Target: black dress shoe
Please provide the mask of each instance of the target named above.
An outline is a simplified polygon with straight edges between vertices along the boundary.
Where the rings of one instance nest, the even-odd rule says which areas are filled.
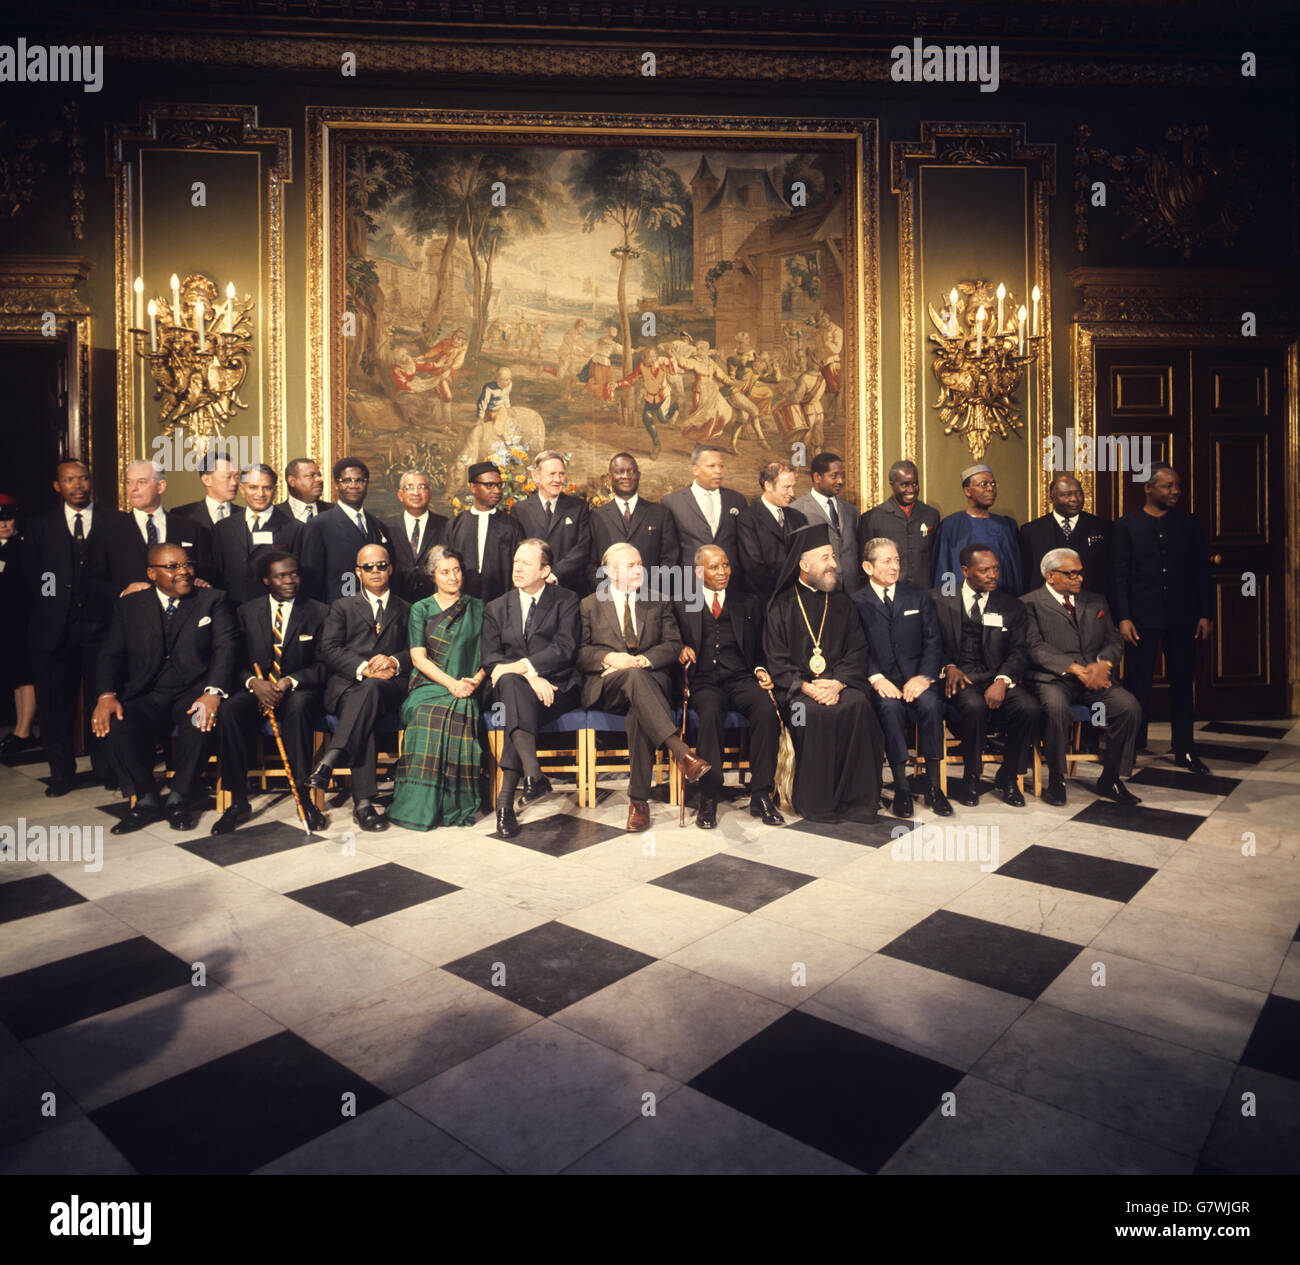
[[[1003,800],[1008,806],[1019,807],[1025,807],[1025,799],[1019,787],[1017,778],[1010,774],[999,773],[995,781],[995,785],[1002,794]]]
[[[110,833],[114,835],[123,835],[135,832],[161,819],[163,814],[160,807],[137,807],[129,810],[125,817],[111,828]]]
[[[194,829],[197,823],[199,812],[196,808],[184,805],[167,808],[166,815],[169,826],[175,831],[190,831]]]
[[[702,799],[696,817],[696,826],[701,829],[714,829],[717,824],[717,801],[712,799]]]
[[[522,809],[548,795],[552,793],[552,786],[548,778],[543,776],[536,778],[524,778],[521,793],[518,800],[518,808]]]
[[[968,807],[978,807],[980,800],[979,780],[971,778],[963,778],[956,796],[959,803]]]
[[[507,840],[517,836],[521,831],[521,826],[513,810],[507,802],[503,802],[496,808],[496,823],[498,835]]]
[[[761,818],[764,824],[772,826],[783,826],[787,823],[768,795],[764,794],[759,794],[751,797],[749,811],[752,816]]]
[[[1100,778],[1094,788],[1097,795],[1112,799],[1124,806],[1135,806],[1140,804],[1141,800],[1131,793],[1119,778],[1114,776]]]
[[[942,790],[936,785],[928,785],[924,793],[923,801],[926,807],[930,809],[938,816],[945,817],[952,816],[954,811]]]
[[[75,789],[75,778],[51,779],[46,786],[44,793],[46,797],[60,797]]]
[[[1045,802],[1052,806],[1065,806],[1067,802],[1066,787],[1063,780],[1055,778],[1050,778],[1048,787],[1043,796]]]
[[[332,774],[332,766],[322,761],[311,772],[305,782],[306,788],[324,791],[328,789]]]
[[[1174,762],[1176,766],[1198,776],[1209,776],[1211,772],[1210,768],[1193,752],[1174,754]]]
[[[252,814],[251,805],[245,802],[233,804],[219,816],[210,829],[210,835],[217,836],[231,833],[239,826],[251,819]]]
[[[386,830],[389,824],[385,816],[380,815],[372,804],[368,804],[355,810],[354,819],[362,831],[377,832]]]
[[[41,746],[41,740],[33,736],[23,737],[10,733],[0,743],[0,759],[7,760],[23,752],[37,748]]]
[[[896,789],[893,796],[892,811],[895,816],[904,819],[911,819],[914,815],[913,799],[909,789]]]
[[[312,801],[306,787],[299,787],[299,798],[309,831],[316,832],[324,830],[328,825],[328,819],[325,814],[318,809]]]

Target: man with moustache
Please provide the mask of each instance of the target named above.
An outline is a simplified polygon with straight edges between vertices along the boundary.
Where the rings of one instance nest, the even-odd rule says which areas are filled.
[[[724,449],[709,445],[698,445],[693,450],[690,458],[693,481],[689,487],[665,495],[663,503],[674,517],[679,543],[678,558],[671,560],[681,568],[683,576],[693,567],[696,551],[706,545],[716,545],[737,562],[733,570],[733,583],[738,589],[745,586],[745,577],[739,570],[739,552],[737,546],[736,522],[748,503],[742,494],[723,486],[724,470]]]
[[[319,466],[315,461],[307,458],[296,458],[288,463],[285,469],[285,480],[287,487],[286,499],[280,505],[304,525],[313,517],[333,507],[332,503],[322,499],[324,482]]]
[[[511,515],[518,523],[525,536],[545,540],[550,547],[555,563],[552,572],[557,583],[579,595],[585,593],[591,542],[589,507],[585,499],[564,492],[567,476],[567,463],[561,454],[551,449],[537,454],[530,467],[536,489],[534,494],[514,506]]]
[[[287,551],[297,556],[304,527],[291,514],[274,504],[277,482],[275,471],[267,465],[255,463],[241,473],[240,486],[245,504],[245,512],[240,518],[228,518],[216,526],[212,536],[216,584],[226,592],[230,601],[238,606],[260,595],[264,587],[259,577],[258,561],[267,550]]]
[[[859,555],[867,540],[886,537],[897,545],[901,564],[900,580],[917,588],[929,589],[932,581],[932,552],[940,521],[939,510],[919,500],[919,475],[915,463],[901,459],[891,465],[888,477],[892,496],[859,517],[857,531]]]
[[[591,510],[591,552],[588,568],[588,591],[595,591],[600,560],[611,545],[617,543],[631,544],[640,554],[645,569],[653,573],[658,568],[678,565],[680,551],[676,525],[672,514],[665,506],[639,496],[640,469],[631,453],[620,452],[611,459],[608,469],[608,479],[613,495],[609,502]]]
[[[723,787],[723,722],[729,710],[745,714],[750,734],[750,814],[768,825],[786,824],[772,800],[781,726],[772,700],[773,680],[762,663],[763,604],[758,597],[729,590],[731,567],[725,552],[713,545],[699,549],[696,560],[701,602],[675,602],[674,611],[683,644],[678,660],[687,674],[691,705],[698,717],[697,751],[711,767],[701,780],[696,825],[703,830],[717,827],[717,804]]]
[[[334,768],[345,762],[351,769],[354,818],[361,829],[371,833],[388,829],[388,823],[372,803],[378,792],[376,732],[384,718],[396,718],[407,692],[411,660],[408,633],[409,605],[390,590],[391,562],[386,548],[369,544],[357,552],[355,573],[361,590],[353,596],[338,598],[331,606],[321,634],[320,656],[328,671],[323,698],[325,711],[337,718],[336,729],[305,785],[311,789],[327,790]]]
[[[161,501],[168,485],[164,472],[150,460],[143,459],[131,463],[126,470],[126,493],[130,508],[126,515],[127,525],[122,547],[121,571],[130,581],[123,594],[150,587],[147,579],[148,551],[153,544],[168,543],[179,544],[195,564],[198,576],[213,579],[211,530],[195,518],[164,509]]]
[[[994,552],[999,561],[999,589],[1011,596],[1018,596],[1022,591],[1018,526],[1013,517],[990,512],[997,499],[997,480],[990,467],[981,463],[962,470],[962,485],[967,507],[942,519],[934,551],[934,587],[942,587],[946,576],[960,575],[960,552],[968,544],[980,544]]]
[[[737,540],[742,572],[749,577],[749,590],[760,598],[761,607],[765,607],[773,592],[777,575],[783,565],[790,535],[807,521],[802,513],[791,506],[795,493],[796,473],[792,466],[784,462],[771,462],[759,469],[760,499],[743,509],[737,520]]]
[[[395,592],[411,605],[433,593],[435,585],[424,569],[429,551],[444,540],[448,519],[429,510],[432,484],[425,471],[408,470],[401,476],[397,496],[402,512],[383,521],[389,537],[394,570],[392,585]]]
[[[313,517],[304,529],[301,544],[301,559],[305,587],[309,595],[331,603],[349,592],[354,581],[357,551],[368,544],[388,545],[387,534],[380,519],[364,509],[370,476],[368,466],[360,460],[344,457],[335,462],[332,473],[339,499],[333,508]]]
[[[217,733],[222,783],[232,802],[210,829],[211,835],[229,834],[252,817],[247,784],[251,748],[267,715],[275,715],[288,759],[287,773],[299,786],[299,797],[309,829],[321,830],[329,823],[312,802],[304,780],[309,766],[313,726],[319,712],[326,670],[319,657],[321,635],[329,607],[301,595],[299,562],[293,554],[269,548],[258,555],[255,566],[264,593],[239,606],[236,614],[248,660],[237,678],[240,684],[219,710]],[[261,678],[253,668],[262,668]]]
[[[178,544],[152,545],[148,559],[149,588],[125,596],[118,601],[97,668],[96,703],[91,725],[96,736],[107,738],[122,790],[135,796],[135,804],[110,833],[131,834],[165,815],[173,830],[192,831],[199,815],[191,800],[201,763],[206,759],[219,708],[232,682],[238,647],[235,616],[221,589],[195,587],[192,561]],[[175,726],[173,775],[167,802],[160,801],[154,775],[155,747]]]
[[[200,500],[184,504],[176,508],[173,513],[189,518],[207,530],[212,531],[219,522],[242,515],[243,509],[233,504],[238,489],[239,469],[235,462],[210,450],[204,456],[199,466],[200,480],[205,490],[205,496]]]
[[[1035,588],[1042,558],[1054,548],[1072,548],[1079,556],[1090,584],[1095,591],[1109,593],[1112,586],[1112,571],[1110,559],[1111,524],[1083,510],[1084,496],[1081,484],[1072,475],[1062,474],[1053,479],[1048,489],[1051,511],[1039,518],[1025,523],[1020,529],[1022,573],[1025,585]]]
[[[792,503],[792,508],[802,513],[809,524],[824,523],[829,527],[831,545],[835,552],[837,574],[846,592],[851,594],[862,587],[863,581],[857,544],[858,509],[842,497],[846,476],[845,466],[841,456],[832,452],[820,452],[814,457],[810,467],[812,490]]]
[[[467,473],[473,500],[469,507],[454,517],[447,527],[444,543],[464,559],[463,591],[488,603],[510,589],[514,554],[525,535],[518,521],[499,507],[504,488],[501,474],[495,463],[484,461],[470,466]]]
[[[766,615],[763,656],[796,751],[793,792],[794,810],[807,820],[818,822],[874,822],[878,814],[883,737],[868,695],[867,647],[860,620],[850,597],[839,589],[836,558],[828,523],[816,522],[797,530],[791,537],[785,562]]]

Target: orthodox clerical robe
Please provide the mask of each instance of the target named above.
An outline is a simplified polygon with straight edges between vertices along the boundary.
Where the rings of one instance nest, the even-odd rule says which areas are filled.
[[[992,550],[998,558],[999,568],[998,589],[1010,596],[1019,596],[1022,591],[1021,562],[1018,523],[1010,516],[991,514],[987,517],[978,517],[961,510],[942,519],[934,546],[934,586],[942,586],[946,572],[953,574],[958,588],[963,580],[959,560],[960,552],[966,545],[975,543]]]

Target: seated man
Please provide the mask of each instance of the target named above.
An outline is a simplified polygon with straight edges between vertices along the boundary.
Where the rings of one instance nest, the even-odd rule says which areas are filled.
[[[134,806],[112,830],[113,835],[131,833],[166,815],[173,830],[193,830],[198,814],[189,802],[201,763],[206,759],[219,705],[232,681],[238,651],[235,616],[221,589],[196,588],[193,565],[184,549],[173,543],[150,547],[147,572],[150,587],[119,598],[97,666],[97,702],[92,718],[93,733],[106,738],[121,789],[137,798]],[[176,727],[172,788],[165,806],[160,802],[154,778],[155,746]]]
[[[1025,802],[1017,782],[1037,730],[1040,708],[1025,682],[1028,663],[1026,648],[1027,612],[1018,600],[997,590],[999,563],[992,550],[970,543],[958,555],[964,581],[959,592],[947,596],[937,589],[931,595],[936,609],[944,663],[945,694],[959,716],[954,730],[962,742],[964,776],[958,802],[971,807],[978,806],[985,734],[991,725],[1004,728],[1008,737],[1004,760],[995,783],[1008,806],[1023,807]]]
[[[644,578],[640,554],[631,544],[612,544],[601,559],[605,577],[598,590],[581,601],[581,639],[577,665],[584,674],[581,706],[625,715],[630,762],[628,831],[643,831],[649,827],[648,798],[654,751],[665,744],[682,764],[687,781],[696,781],[709,771],[709,764],[694,754],[680,738],[669,705],[669,669],[680,653],[681,641],[671,602],[659,600],[641,600],[639,593]]]
[[[763,651],[797,756],[793,784],[793,808],[806,820],[821,822],[875,822],[878,813],[883,740],[875,714],[867,699],[867,649],[860,621],[849,596],[838,589],[838,569],[829,525],[821,521],[795,530],[767,612]]]
[[[1065,771],[1072,704],[1102,705],[1107,733],[1106,754],[1095,792],[1130,807],[1141,802],[1119,779],[1131,769],[1142,708],[1130,692],[1112,682],[1112,672],[1122,652],[1122,640],[1101,596],[1082,590],[1084,575],[1078,552],[1059,547],[1046,553],[1039,567],[1047,583],[1020,598],[1031,616],[1026,633],[1031,679],[1044,712],[1044,744],[1049,770],[1049,788],[1044,797],[1050,805],[1066,804]]]
[[[303,782],[310,758],[313,724],[318,714],[327,670],[319,658],[320,638],[329,607],[300,594],[300,572],[297,557],[287,552],[266,549],[256,559],[257,576],[267,594],[240,605],[236,611],[247,659],[237,679],[242,684],[221,707],[217,731],[222,783],[231,796],[231,805],[210,828],[212,836],[229,833],[252,817],[247,788],[250,749],[267,714],[275,715],[289,764],[288,774],[300,786],[299,798],[310,830],[321,830],[329,823],[314,805]],[[260,679],[254,666],[263,671]]]
[[[390,590],[391,561],[385,547],[371,544],[360,549],[355,558],[361,592],[332,603],[321,634],[320,656],[330,674],[324,686],[324,709],[337,717],[336,730],[306,784],[311,789],[327,789],[334,768],[346,759],[351,769],[355,821],[365,831],[383,831],[389,824],[372,803],[378,791],[376,730],[385,716],[397,716],[407,692],[411,660],[408,631],[409,605]]]
[[[941,817],[953,813],[939,780],[943,749],[943,703],[938,690],[931,688],[939,677],[941,642],[934,607],[927,591],[898,582],[901,564],[896,543],[882,536],[864,543],[862,569],[869,582],[854,595],[868,646],[869,683],[874,687],[873,700],[881,723],[894,784],[893,813],[900,818],[912,818],[913,800],[906,773],[908,746],[905,723],[915,723],[918,731],[918,755],[925,759],[927,781],[923,803]]]
[[[686,667],[691,703],[698,716],[697,748],[711,767],[701,782],[701,799],[695,822],[702,830],[716,827],[717,802],[722,788],[723,719],[732,710],[745,714],[750,730],[750,814],[770,825],[786,824],[772,801],[781,725],[772,699],[773,681],[762,663],[762,607],[756,596],[729,590],[731,567],[725,551],[715,545],[697,549],[695,573],[702,585],[700,602],[678,602],[673,606],[684,645],[678,659]]]
[[[487,604],[483,619],[481,666],[490,671],[492,689],[504,712],[503,743],[501,760],[502,782],[497,801],[497,829],[503,838],[514,838],[521,830],[512,801],[522,773],[525,785],[519,804],[520,809],[552,792],[549,780],[542,775],[537,755],[537,734],[544,725],[578,706],[580,678],[575,664],[580,626],[578,597],[569,590],[551,582],[553,553],[546,541],[529,537],[515,551],[512,576],[515,587]]]

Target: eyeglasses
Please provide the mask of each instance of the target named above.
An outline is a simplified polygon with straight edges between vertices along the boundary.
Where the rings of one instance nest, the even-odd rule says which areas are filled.
[[[387,572],[390,568],[391,562],[378,562],[358,564],[358,569],[367,573],[378,572]]]
[[[409,491],[418,490],[430,490],[430,484],[426,483],[421,483],[417,484],[403,484],[401,490]]]
[[[1055,569],[1055,573],[1069,579],[1079,578],[1083,576],[1084,572],[1082,569],[1070,570]]]
[[[498,488],[503,486],[502,480],[484,480],[480,479],[471,481],[476,485],[489,488],[496,487]]]
[[[363,485],[368,483],[368,478],[362,477],[346,477],[338,480],[339,484],[344,486],[351,485]]]
[[[998,485],[995,479],[982,482],[972,483],[970,486],[977,488],[996,488]]]
[[[171,572],[188,571],[192,572],[194,569],[194,563],[187,561],[185,562],[176,562],[164,564],[151,564],[154,569],[159,569]]]

